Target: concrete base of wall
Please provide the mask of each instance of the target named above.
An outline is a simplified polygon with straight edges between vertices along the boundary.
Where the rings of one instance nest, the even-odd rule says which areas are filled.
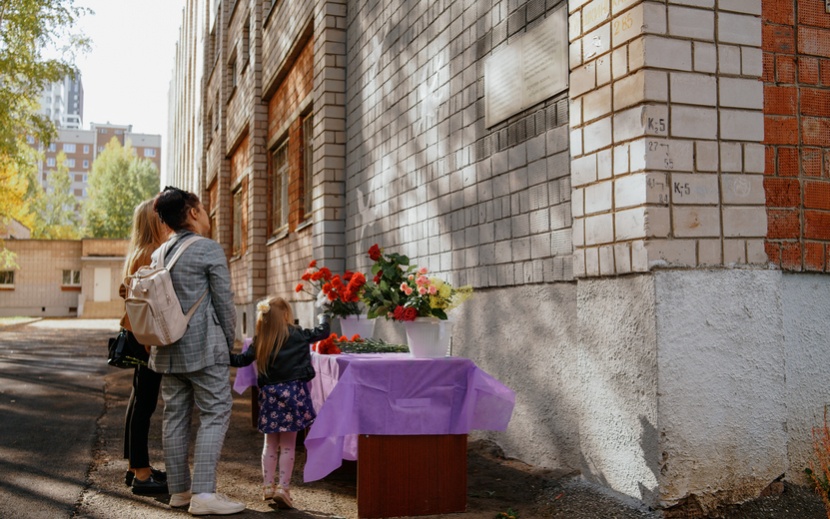
[[[6,307],[0,308],[0,316],[5,317],[39,317],[43,318],[48,317],[76,317],[78,312],[70,312],[68,307],[48,307]]]
[[[823,407],[830,399],[830,387],[819,382],[830,376],[830,350],[825,343],[830,334],[830,321],[822,315],[830,305],[830,276],[794,275],[771,270],[666,270],[617,278],[581,280],[577,283],[481,290],[458,311],[453,339],[454,354],[474,359],[478,365],[517,392],[515,411],[506,433],[476,432],[499,443],[507,455],[541,467],[581,471],[584,477],[659,509],[679,508],[707,512],[722,504],[752,499],[780,476],[802,483],[802,472],[812,455],[811,428],[821,423]],[[377,323],[381,338],[391,323]]]

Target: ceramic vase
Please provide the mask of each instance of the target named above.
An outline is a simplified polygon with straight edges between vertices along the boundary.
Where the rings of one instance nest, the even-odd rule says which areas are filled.
[[[368,319],[364,313],[360,315],[351,315],[340,317],[341,334],[351,339],[356,334],[365,339],[372,338],[374,333],[375,321],[374,319]]]
[[[417,358],[429,358],[444,357],[449,355],[450,341],[452,330],[452,322],[435,318],[420,317],[412,321],[407,321],[403,323],[406,331],[407,341],[411,356]]]

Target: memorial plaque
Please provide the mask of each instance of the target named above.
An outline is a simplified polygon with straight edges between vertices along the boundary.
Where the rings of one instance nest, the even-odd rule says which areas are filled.
[[[485,62],[485,126],[490,127],[527,108],[555,95],[568,87],[568,61],[567,12],[565,8],[560,8],[537,27],[525,34],[509,45],[490,56]]]

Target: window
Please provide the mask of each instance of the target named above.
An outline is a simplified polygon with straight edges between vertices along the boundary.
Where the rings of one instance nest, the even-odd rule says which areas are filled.
[[[99,153],[104,151],[104,146],[98,146],[98,151]]]
[[[156,155],[156,150],[153,148],[144,148],[144,156],[147,157],[155,157]]]
[[[15,275],[15,271],[11,270],[7,271],[0,271],[0,288],[14,288]]]
[[[233,244],[232,255],[236,256],[242,253],[242,191],[241,186],[233,193]]]
[[[313,144],[312,140],[313,130],[313,118],[311,112],[303,118],[302,123],[301,137],[302,141],[302,168],[303,180],[302,185],[303,207],[303,215],[304,219],[310,216],[312,209],[313,175]]]
[[[89,161],[87,160],[83,160],[83,167],[84,169],[88,169],[89,167]]]
[[[89,145],[84,145],[83,148],[83,152],[84,154],[88,154],[90,152],[90,148]]]
[[[54,143],[50,143],[48,147],[48,151],[53,152],[57,151],[56,150],[56,144]]]
[[[272,182],[271,189],[272,225],[272,234],[278,231],[288,223],[288,173],[289,173],[287,152],[288,148],[286,139],[272,154]]]
[[[250,45],[250,17],[248,17],[243,28],[242,43],[242,52],[244,57],[244,61],[243,68],[246,66],[250,58],[250,54],[252,49]]]
[[[80,274],[81,274],[79,270],[62,270],[62,286],[80,286]]]
[[[234,49],[233,58],[230,64],[231,84],[232,88],[236,87],[238,83],[238,73],[237,66],[236,53]]]
[[[88,173],[83,173],[82,180],[84,183],[88,182]]]
[[[74,158],[72,159],[66,159],[65,163],[68,168],[74,168],[76,164],[76,162]]]
[[[106,128],[99,128],[99,133],[103,134],[107,134],[108,133]]]
[[[47,167],[55,167],[56,163],[56,159],[53,157],[49,157],[46,161]]]
[[[72,143],[64,143],[63,146],[63,151],[67,153],[75,153],[76,151],[76,144]]]
[[[30,135],[26,137],[27,143],[30,144],[30,145],[35,143],[35,140],[33,136]]]

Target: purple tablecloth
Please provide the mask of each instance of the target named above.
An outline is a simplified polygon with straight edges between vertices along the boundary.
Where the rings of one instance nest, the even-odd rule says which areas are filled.
[[[312,397],[318,416],[304,442],[308,453],[303,476],[306,482],[321,479],[341,465],[343,459],[356,460],[356,445],[354,434],[391,435],[419,435],[466,434],[472,429],[506,430],[515,402],[515,393],[475,365],[471,360],[458,357],[415,359],[404,353],[321,355],[312,352],[312,359],[317,375],[311,384]]]
[[[249,387],[257,387],[257,379],[256,364],[255,362],[247,366],[239,368],[237,370],[233,386],[233,388],[238,394],[242,394]],[[248,338],[244,340],[242,352],[246,351],[252,342],[252,338]]]

